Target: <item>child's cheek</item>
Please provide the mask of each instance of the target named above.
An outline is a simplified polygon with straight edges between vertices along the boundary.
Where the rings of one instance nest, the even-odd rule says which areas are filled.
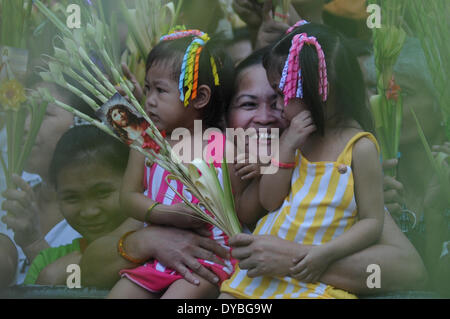
[[[286,105],[283,111],[284,111],[284,116],[287,120],[291,121],[296,115],[300,113],[300,110],[291,99],[287,106]]]
[[[285,116],[286,119],[291,120],[297,115],[303,111],[309,110],[308,109],[308,108],[304,102],[301,99],[297,98],[292,98],[294,99],[290,99],[288,104],[285,108],[284,110]]]

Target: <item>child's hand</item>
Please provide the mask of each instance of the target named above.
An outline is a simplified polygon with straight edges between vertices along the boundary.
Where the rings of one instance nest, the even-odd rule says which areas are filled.
[[[246,180],[256,178],[260,176],[261,174],[260,165],[251,155],[247,154],[239,154],[236,158],[234,166],[233,164],[235,174],[243,180]]]
[[[206,223],[198,218],[196,214],[190,207],[183,203],[179,203],[174,205],[168,206],[167,213],[167,224],[173,226],[177,228],[186,229],[193,229],[200,232],[200,234],[205,234],[203,230],[206,230]]]
[[[291,121],[289,126],[282,135],[280,139],[282,144],[284,144],[293,150],[299,149],[303,145],[310,134],[316,131],[316,127],[314,123],[310,111],[302,111],[294,117]]]
[[[318,282],[321,276],[327,268],[331,261],[328,256],[329,256],[322,248],[321,246],[315,246],[302,258],[298,258],[293,262],[297,264],[290,269],[291,273],[291,277],[303,282],[308,283],[313,283]]]
[[[123,73],[126,77],[133,85],[133,92],[132,92],[134,96],[138,101],[142,101],[144,97],[144,92],[142,88],[136,78],[131,72],[128,67],[125,63],[122,63],[121,65]],[[116,86],[117,91],[126,99],[127,99],[130,104],[131,102],[129,98],[123,89],[119,84],[118,86]]]

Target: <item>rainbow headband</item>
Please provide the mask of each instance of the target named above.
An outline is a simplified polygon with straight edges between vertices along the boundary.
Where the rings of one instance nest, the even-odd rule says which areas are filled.
[[[316,38],[312,36],[309,37],[305,32],[294,36],[292,42],[287,59],[286,59],[279,86],[284,95],[284,104],[286,106],[291,98],[303,98],[302,77],[301,66],[299,60],[301,51],[305,44],[314,45],[317,51],[319,62],[319,93],[322,97],[322,101],[327,101],[328,84],[325,57],[322,49]]]
[[[185,108],[189,103],[189,99],[193,100],[197,97],[198,79],[199,64],[200,54],[206,44],[210,39],[207,33],[195,29],[193,30],[180,30],[174,31],[160,38],[160,41],[169,41],[191,36],[195,38],[193,40],[187,48],[183,57],[179,82],[180,100],[184,102]],[[216,64],[214,59],[211,55],[210,60],[215,85],[218,86],[220,85]],[[184,93],[184,89],[186,86],[186,93]]]

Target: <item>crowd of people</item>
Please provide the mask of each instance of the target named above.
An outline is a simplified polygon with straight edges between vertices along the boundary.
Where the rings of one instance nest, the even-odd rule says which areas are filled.
[[[0,290],[15,285],[66,286],[68,264],[78,264],[82,271],[81,286],[109,290],[108,298],[353,298],[358,296],[409,290],[433,291],[450,298],[450,216],[443,192],[423,149],[410,108],[418,115],[425,135],[435,151],[450,155],[450,149],[436,104],[437,98],[419,41],[410,33],[394,70],[397,83],[402,89],[404,109],[399,158],[380,161],[380,153],[367,98],[374,93],[376,78],[370,33],[365,25],[365,1],[323,0],[292,1],[288,24],[274,20],[268,5],[249,0],[233,0],[233,9],[247,26],[233,30],[234,37],[226,41],[214,41],[219,19],[211,14],[200,20],[196,9],[217,11],[213,1],[194,0],[181,11],[180,20],[188,29],[173,36],[167,35],[149,52],[145,67],[145,83],[141,88],[126,66],[122,66],[151,120],[172,146],[171,133],[179,127],[194,132],[194,121],[202,120],[203,128],[231,128],[280,130],[278,157],[267,164],[249,162],[251,151],[248,146],[243,150],[246,163],[228,163],[236,213],[245,231],[230,238],[220,229],[195,218],[192,211],[172,190],[189,193],[179,181],[167,186],[168,171],[128,146],[138,139],[147,140],[138,123],[129,142],[124,143],[55,105],[49,105],[24,175],[13,177],[14,188],[7,189],[2,179],[2,217],[0,223]],[[190,71],[184,67],[183,58],[194,39],[202,39],[195,94],[188,95],[179,84]],[[83,101],[65,89],[33,79],[30,87],[45,86],[54,95],[83,112],[90,112]],[[367,285],[368,266],[374,264],[381,270],[381,286],[375,289]],[[110,120],[118,125],[126,111],[111,108]],[[274,174],[260,174],[261,165],[274,165],[278,171]],[[395,178],[382,172],[394,167],[398,169]],[[261,138],[257,148],[269,148],[268,142]],[[224,138],[224,150],[237,147]],[[414,224],[403,223],[405,215],[414,217]],[[221,179],[220,158],[214,162]],[[191,195],[190,202],[197,205],[198,199]]]

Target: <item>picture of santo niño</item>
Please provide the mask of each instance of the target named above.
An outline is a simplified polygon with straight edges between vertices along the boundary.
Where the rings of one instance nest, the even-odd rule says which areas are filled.
[[[113,130],[120,139],[124,141],[128,145],[134,144],[144,148],[151,148],[157,151],[159,147],[150,137],[146,132],[146,129],[150,126],[148,122],[136,112],[124,97],[117,93],[97,111],[97,115],[103,123]]]

